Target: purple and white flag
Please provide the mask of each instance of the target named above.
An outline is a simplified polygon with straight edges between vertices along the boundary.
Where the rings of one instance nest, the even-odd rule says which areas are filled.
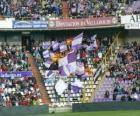
[[[51,60],[46,60],[48,61],[44,62],[44,65],[47,67],[45,68],[49,68],[51,66],[52,62]]]
[[[76,58],[76,53],[73,49],[73,51],[68,54],[68,55],[63,58],[59,59],[59,67],[66,65],[68,65],[70,63],[75,62],[77,57]]]
[[[75,93],[79,93],[80,91],[83,87],[83,82],[79,81],[81,80],[76,79],[74,83],[71,84],[73,92]]]
[[[71,88],[74,93],[80,93],[80,92],[82,88],[81,88],[77,86],[73,86],[72,84]]]
[[[44,42],[42,43],[42,47],[43,49],[47,49],[51,46],[51,42],[49,40],[48,42]]]
[[[76,60],[75,62],[69,63],[67,66],[69,70],[70,73],[75,73],[76,71],[77,65],[76,64]]]
[[[71,73],[75,73],[76,71],[76,62],[71,62],[73,63],[70,63],[66,65],[59,67],[59,71],[61,76],[70,76]]]
[[[60,52],[63,52],[67,50],[67,45],[65,43],[61,43],[59,47],[60,48]]]
[[[53,51],[55,51],[59,49],[59,43],[57,41],[52,44]]]
[[[72,49],[79,49],[81,46],[83,38],[83,33],[79,34],[78,36],[74,37],[73,41],[72,42]]]
[[[47,78],[54,78],[55,77],[55,73],[51,70],[50,69],[47,73]]]
[[[43,53],[43,57],[45,58],[49,58],[50,57],[50,53],[49,50],[45,50]]]
[[[75,79],[75,83],[74,81],[71,85],[76,86],[82,88],[83,88],[83,81],[82,83],[79,79]]]
[[[70,74],[70,73],[68,65],[63,66],[59,67],[59,74],[62,76],[69,76]]]

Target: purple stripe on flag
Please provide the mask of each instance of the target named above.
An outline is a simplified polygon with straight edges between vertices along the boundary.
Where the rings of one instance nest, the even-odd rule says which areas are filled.
[[[80,49],[80,48],[83,46],[79,44],[77,45],[73,45],[72,48],[76,50]]]
[[[65,76],[66,75],[63,69],[63,66],[59,67],[59,73],[61,76]]]

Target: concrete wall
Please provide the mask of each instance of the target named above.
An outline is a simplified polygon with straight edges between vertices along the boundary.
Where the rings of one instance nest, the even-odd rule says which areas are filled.
[[[136,41],[140,43],[140,30],[129,30],[127,31],[126,29],[126,31],[125,35],[126,33],[125,38],[125,42],[127,42],[130,41],[128,42]]]
[[[0,116],[26,116],[38,114],[45,114],[49,113],[49,110],[47,105],[44,105],[40,106],[26,106],[28,107],[23,106],[8,108],[4,107],[0,107]]]
[[[73,104],[72,109],[73,112],[85,112],[100,111],[109,111],[124,110],[140,110],[140,102],[105,102],[101,103],[89,103],[81,104],[83,103],[79,104]]]

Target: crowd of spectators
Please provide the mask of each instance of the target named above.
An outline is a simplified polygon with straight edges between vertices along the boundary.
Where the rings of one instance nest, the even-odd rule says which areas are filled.
[[[31,71],[31,67],[29,65],[28,61],[27,52],[25,48],[21,46],[14,45],[10,45],[1,45],[0,50],[0,71],[1,75],[0,80],[0,105],[2,106],[9,107],[23,105],[23,106],[36,105],[40,103],[41,101],[40,93],[35,80],[33,77],[24,76],[20,75],[14,75],[12,73],[25,71],[24,72],[26,73],[26,71]],[[2,73],[8,73],[13,75],[10,75],[3,76]]]
[[[114,82],[113,87],[114,87],[113,94],[113,100],[117,100],[115,99],[119,96],[121,101],[132,101],[139,100],[140,88],[140,54],[140,46],[137,42],[133,42],[131,43],[126,43],[123,48],[118,54],[117,59],[115,64],[111,64],[109,69],[110,73],[110,77],[113,78],[114,78]]]
[[[39,105],[41,101],[40,100],[40,93],[35,81],[33,77],[20,77],[12,78],[14,77],[4,78],[0,77],[0,105],[3,106],[7,107],[18,106],[26,106],[35,105]]]
[[[140,12],[140,1],[138,0],[66,0],[67,2],[68,16],[71,17],[80,18],[92,16],[95,17],[96,17],[117,16],[129,14],[136,14]],[[24,19],[37,20],[41,20],[45,18],[52,17],[63,17],[63,13],[61,13],[66,11],[62,8],[65,7],[62,0],[19,0],[1,0],[0,3],[0,15],[6,16],[9,17],[14,17],[17,19]]]
[[[9,71],[27,71],[31,70],[29,65],[28,62],[27,53],[25,49],[20,46],[15,46],[17,45],[9,46],[11,45],[3,46],[3,44],[0,48],[0,72]]]

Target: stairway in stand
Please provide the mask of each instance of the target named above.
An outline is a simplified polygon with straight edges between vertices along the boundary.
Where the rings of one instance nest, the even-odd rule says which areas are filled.
[[[62,3],[62,7],[63,5],[62,9],[62,13],[64,18],[68,18],[69,14],[69,8],[68,1],[67,0],[63,0]]]
[[[46,91],[45,87],[42,82],[41,75],[39,69],[36,67],[33,56],[29,53],[28,54],[28,61],[31,67],[33,75],[39,88],[41,95],[42,99],[42,103],[45,104],[50,104],[50,102],[47,91]]]

